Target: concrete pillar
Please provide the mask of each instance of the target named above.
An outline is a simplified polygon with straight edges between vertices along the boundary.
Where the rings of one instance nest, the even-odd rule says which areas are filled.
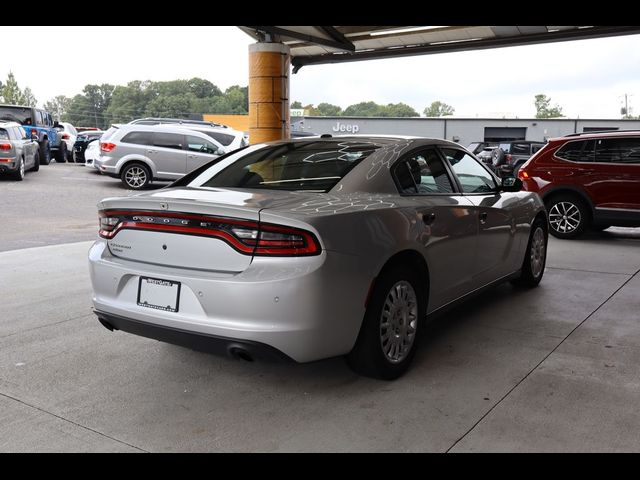
[[[249,46],[249,139],[252,144],[289,138],[289,90],[290,50],[288,46],[280,43],[257,43]]]

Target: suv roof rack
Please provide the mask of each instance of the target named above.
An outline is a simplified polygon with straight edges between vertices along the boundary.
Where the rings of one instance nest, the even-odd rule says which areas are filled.
[[[133,120],[128,123],[136,123],[144,121],[156,121],[160,123],[173,124],[189,124],[207,126],[219,127],[226,128],[230,128],[226,125],[210,121],[199,120],[193,119],[182,119],[163,117],[145,117]]]
[[[600,130],[590,131],[575,133],[567,134],[562,137],[574,137],[578,136],[594,134],[611,133],[617,133],[621,132],[622,133],[629,132],[640,133],[640,129],[623,129],[621,130],[616,129],[612,130]]]

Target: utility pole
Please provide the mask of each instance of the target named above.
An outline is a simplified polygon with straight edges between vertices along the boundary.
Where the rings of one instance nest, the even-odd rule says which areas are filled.
[[[627,97],[633,96],[626,93],[624,95],[624,107],[621,108],[621,114],[623,115],[623,119],[626,116],[630,116],[630,112],[629,108],[628,103],[629,98]]]

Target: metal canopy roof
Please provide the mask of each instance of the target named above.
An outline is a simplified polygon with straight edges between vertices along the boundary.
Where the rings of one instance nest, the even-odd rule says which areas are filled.
[[[286,43],[290,47],[295,74],[303,65],[321,64],[417,55],[562,41],[640,33],[640,26],[240,26],[240,28],[258,41],[276,41]]]

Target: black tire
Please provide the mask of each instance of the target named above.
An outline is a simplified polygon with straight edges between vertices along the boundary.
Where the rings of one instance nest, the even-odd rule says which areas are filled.
[[[504,163],[504,159],[505,155],[504,151],[499,147],[498,147],[493,150],[491,154],[492,164],[495,167],[497,167]]]
[[[525,253],[521,269],[521,273],[519,277],[511,281],[513,285],[531,288],[536,287],[540,282],[543,276],[546,264],[548,240],[548,228],[545,220],[537,218],[532,225],[529,239]]]
[[[591,217],[590,210],[582,199],[576,195],[568,193],[555,195],[545,201],[545,203],[549,217],[550,232],[554,237],[564,239],[572,239],[577,237],[583,233],[591,224]]]
[[[25,165],[24,158],[21,157],[18,165],[18,170],[12,174],[12,179],[16,181],[23,181],[25,176]]]
[[[39,152],[40,156],[40,165],[49,165],[51,161],[51,152],[49,143],[48,139],[44,139],[40,144]]]
[[[387,380],[396,379],[406,372],[415,354],[421,323],[425,316],[427,303],[426,294],[428,289],[415,270],[404,265],[395,265],[386,270],[376,281],[355,346],[346,358],[348,364],[355,372],[365,376]],[[414,312],[403,316],[401,311],[397,311],[400,315],[389,320],[385,329],[383,319],[383,313],[394,311],[389,309],[389,302],[398,296],[397,291],[410,295],[407,284],[413,289],[415,300],[415,309],[412,301],[407,302],[405,312]],[[406,335],[409,345],[401,345],[394,356],[393,340],[403,341],[401,337]],[[413,331],[413,339],[408,332],[408,328]],[[389,337],[385,346],[384,336]],[[395,362],[390,358],[397,356]],[[385,348],[390,348],[389,352],[385,352]]]
[[[55,153],[55,158],[56,162],[61,163],[66,163],[66,143],[62,140],[58,149]]]
[[[73,155],[73,151],[66,148],[66,158],[67,162],[71,163],[75,163],[74,157]]]
[[[34,165],[31,169],[32,172],[36,172],[39,171],[40,165],[40,155],[39,150],[36,150],[34,157]]]
[[[151,173],[149,168],[145,165],[141,163],[134,162],[128,164],[122,169],[120,177],[123,184],[128,188],[135,190],[143,189],[151,182]]]

